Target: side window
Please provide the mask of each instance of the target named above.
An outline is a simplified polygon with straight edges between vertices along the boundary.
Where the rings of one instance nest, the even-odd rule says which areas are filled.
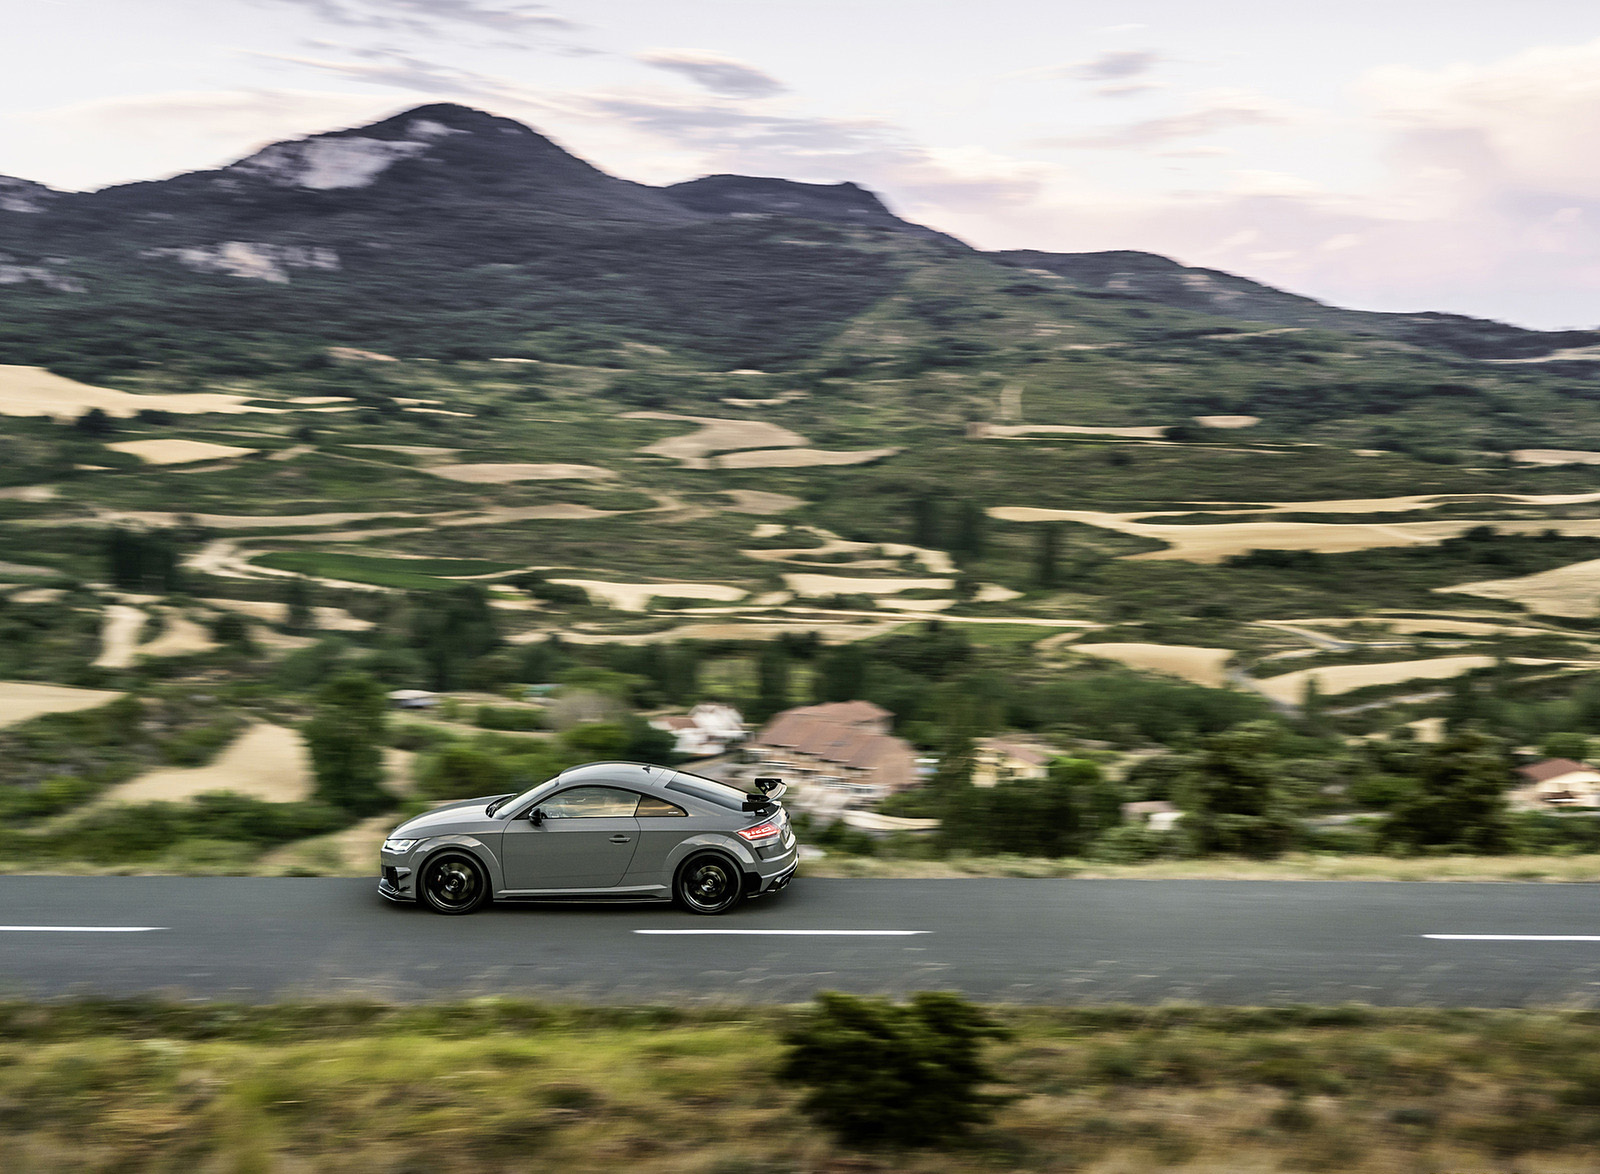
[[[640,798],[635,814],[638,817],[686,817],[686,810],[666,800],[653,796],[645,795]]]
[[[639,797],[636,793],[605,786],[579,786],[562,791],[538,804],[547,818],[595,818],[632,816]]]

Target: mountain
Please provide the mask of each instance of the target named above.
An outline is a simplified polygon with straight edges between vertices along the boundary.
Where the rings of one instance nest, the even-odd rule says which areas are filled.
[[[722,217],[776,216],[803,219],[910,234],[960,244],[955,238],[895,216],[876,194],[850,181],[831,185],[799,182],[776,178],[718,174],[680,183],[663,189],[668,196],[683,207],[708,215]]]
[[[66,365],[82,378],[148,366],[185,367],[198,376],[302,361],[331,345],[441,358],[519,356],[612,362],[626,343],[644,343],[695,364],[762,368],[841,360],[972,364],[993,351],[1003,320],[1034,337],[1093,324],[1098,337],[1114,340],[1221,330],[1231,321],[1298,326],[1396,339],[1448,355],[1519,358],[1600,340],[1591,333],[1547,334],[1447,315],[1383,315],[1338,309],[1224,273],[1189,268],[1147,253],[977,252],[954,238],[902,219],[862,187],[720,174],[658,189],[609,175],[517,121],[442,102],[422,106],[372,124],[270,145],[224,167],[82,193],[57,192],[21,179],[0,179],[0,361]],[[1043,299],[1019,269],[1058,279]]]
[[[1175,308],[1262,323],[1389,338],[1479,358],[1535,357],[1559,348],[1593,345],[1600,341],[1600,333],[1589,331],[1543,332],[1467,316],[1437,313],[1384,313],[1343,309],[1218,270],[1185,266],[1161,255],[1126,250],[1063,254],[1029,250],[1009,250],[988,254],[1003,265],[1049,273],[1067,280],[1071,288],[1153,302]]]

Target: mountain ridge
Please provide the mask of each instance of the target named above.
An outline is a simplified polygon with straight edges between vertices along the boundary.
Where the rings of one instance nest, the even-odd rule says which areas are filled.
[[[511,347],[526,334],[564,330],[652,341],[686,331],[706,355],[746,363],[794,361],[900,285],[921,266],[964,258],[1000,269],[1047,273],[1083,297],[1122,299],[1215,318],[1380,337],[1472,358],[1523,358],[1600,342],[1596,331],[1541,332],[1457,315],[1376,313],[1331,306],[1235,275],[1130,250],[1093,253],[987,252],[896,215],[877,194],[855,183],[823,184],[724,173],[657,188],[613,176],[518,121],[454,103],[428,103],[364,124],[272,143],[221,167],[72,194],[23,180],[0,178],[0,252],[7,261],[6,301],[27,355],[56,354],[44,335],[65,325],[80,338],[89,331],[79,319],[99,314],[137,336],[171,340],[175,333],[150,318],[161,309],[199,305],[213,335],[292,331],[308,339],[338,333],[379,351],[410,331],[442,349],[467,318]],[[250,283],[278,288],[266,304]]]

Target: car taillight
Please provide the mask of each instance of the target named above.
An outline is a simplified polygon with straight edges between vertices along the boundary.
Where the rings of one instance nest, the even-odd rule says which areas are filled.
[[[770,821],[753,827],[739,830],[737,834],[751,844],[757,844],[776,839],[780,836],[780,829]]]

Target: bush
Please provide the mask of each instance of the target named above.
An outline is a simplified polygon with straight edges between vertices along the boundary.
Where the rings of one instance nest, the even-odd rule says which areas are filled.
[[[504,706],[479,705],[476,710],[475,724],[483,729],[506,731],[527,731],[543,729],[547,725],[542,715],[538,710]]]
[[[847,1143],[865,1146],[921,1146],[941,1141],[987,1121],[1005,1097],[979,1091],[998,1079],[982,1060],[979,1050],[985,1038],[1005,1038],[1010,1034],[975,1006],[950,993],[919,992],[907,1006],[824,991],[809,1019],[784,1035],[788,1050],[779,1075],[810,1088],[801,1105],[808,1114]]]

